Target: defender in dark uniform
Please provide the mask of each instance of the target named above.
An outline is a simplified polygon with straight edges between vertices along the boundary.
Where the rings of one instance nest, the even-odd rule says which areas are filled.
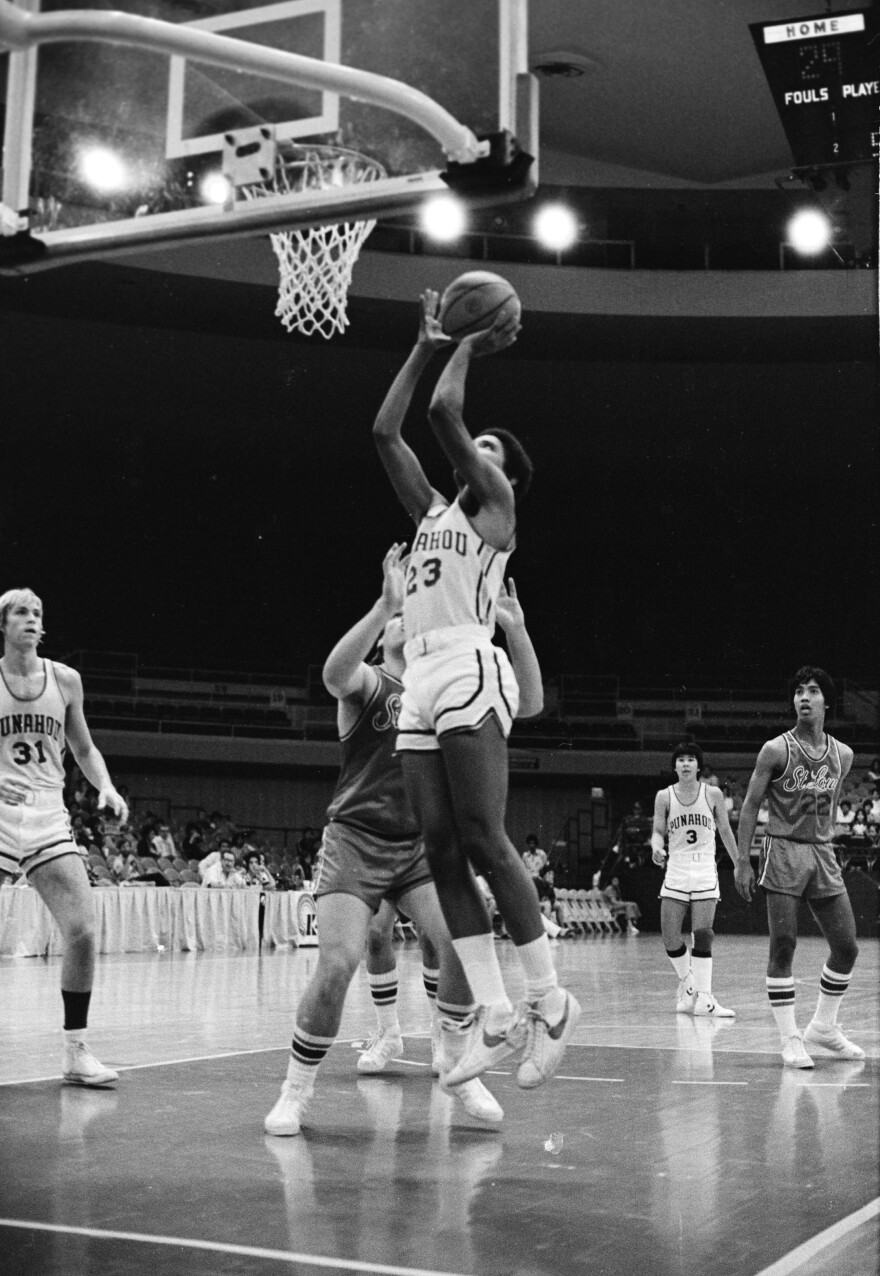
[[[371,610],[336,644],[322,671],[327,688],[337,699],[342,765],[330,806],[318,863],[315,888],[319,944],[317,969],[299,1005],[287,1074],[279,1100],[264,1121],[267,1134],[289,1136],[299,1134],[304,1113],[313,1093],[317,1070],[338,1033],[347,990],[362,958],[370,921],[385,898],[397,903],[429,939],[439,958],[437,1005],[441,1018],[441,1082],[469,1045],[468,1025],[475,1009],[471,992],[445,924],[411,806],[406,797],[400,764],[394,753],[402,684],[404,639],[401,618],[403,589],[402,546],[394,545],[383,560],[383,591]],[[472,1117],[498,1124],[503,1110],[481,1081],[474,1079],[449,1089]],[[382,642],[382,663],[374,666],[365,661],[379,637]]]
[[[855,920],[832,843],[838,792],[853,763],[853,750],[824,731],[825,716],[833,706],[834,683],[821,668],[806,665],[797,671],[790,685],[797,722],[791,730],[763,744],[740,815],[735,880],[738,891],[746,901],[752,898],[756,879],[750,863],[750,849],[761,801],[767,795],[770,813],[760,859],[759,883],[766,891],[770,944],[767,985],[771,1008],[780,1033],[784,1066],[804,1069],[814,1067],[812,1056],[845,1060],[864,1059],[864,1050],[846,1038],[836,1021],[841,999],[849,984],[857,953]],[[829,945],[830,953],[821,975],[819,999],[813,1019],[802,1035],[796,1027],[792,967],[797,938],[797,912],[800,899],[805,897]]]

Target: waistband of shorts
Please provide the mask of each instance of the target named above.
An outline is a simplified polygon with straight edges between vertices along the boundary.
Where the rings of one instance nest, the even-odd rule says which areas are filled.
[[[711,850],[700,852],[695,852],[684,850],[671,853],[670,858],[670,862],[688,861],[686,862],[715,861],[715,852]]]
[[[22,803],[4,805],[21,805],[40,808],[49,807],[57,807],[60,802],[63,806],[63,791],[62,787],[52,788],[44,788],[40,787],[30,789]]]
[[[476,624],[444,627],[428,631],[407,641],[404,647],[404,658],[408,662],[420,656],[432,653],[457,644],[476,644],[482,646],[492,646],[491,632],[488,627]]]

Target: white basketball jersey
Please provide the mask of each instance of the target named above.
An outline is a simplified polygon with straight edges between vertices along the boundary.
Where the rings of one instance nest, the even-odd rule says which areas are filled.
[[[716,822],[706,791],[707,786],[701,783],[697,797],[691,804],[685,805],[676,797],[674,784],[668,788],[669,809],[667,821],[668,847],[670,858],[677,854],[690,854],[702,852],[715,852],[715,840]]]
[[[408,640],[434,630],[455,626],[485,626],[490,634],[494,631],[496,602],[511,550],[503,551],[488,545],[476,532],[456,501],[448,506],[432,506],[419,525],[407,565],[403,618],[405,635]]]
[[[17,779],[34,789],[64,789],[65,722],[67,706],[60,689],[52,660],[43,659],[43,690],[34,698],[20,698],[12,693],[0,669],[0,775]]]

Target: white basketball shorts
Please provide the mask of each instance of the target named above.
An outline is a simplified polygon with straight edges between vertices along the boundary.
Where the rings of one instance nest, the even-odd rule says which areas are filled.
[[[721,899],[718,876],[714,853],[708,851],[695,853],[681,852],[670,858],[660,892],[660,898],[671,898],[684,902]]]
[[[398,724],[397,751],[425,751],[439,749],[439,736],[476,730],[493,714],[498,721],[504,737],[508,737],[519,706],[519,689],[506,652],[492,643],[487,630],[481,626],[458,626],[434,631],[407,642],[405,649],[406,668],[403,677],[404,690]]]
[[[0,869],[9,873],[23,871],[27,874],[35,867],[66,854],[77,853],[72,835],[69,817],[64,805],[61,790],[31,790],[26,802],[15,805],[0,801]]]

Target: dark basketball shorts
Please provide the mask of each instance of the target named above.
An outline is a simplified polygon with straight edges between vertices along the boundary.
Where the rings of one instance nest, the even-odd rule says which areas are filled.
[[[779,837],[764,836],[759,859],[758,884],[770,891],[810,899],[828,898],[844,893],[846,888],[831,844],[795,842]]]
[[[340,822],[330,822],[324,830],[312,891],[315,898],[334,893],[351,894],[363,900],[374,913],[386,897],[394,903],[416,887],[431,882],[432,878],[421,838],[417,835],[402,841],[393,841]]]
[[[12,804],[0,801],[0,870],[10,873],[22,871],[27,875],[35,868],[67,854],[78,854],[73,838],[69,818],[60,790],[32,790],[26,803]]]

